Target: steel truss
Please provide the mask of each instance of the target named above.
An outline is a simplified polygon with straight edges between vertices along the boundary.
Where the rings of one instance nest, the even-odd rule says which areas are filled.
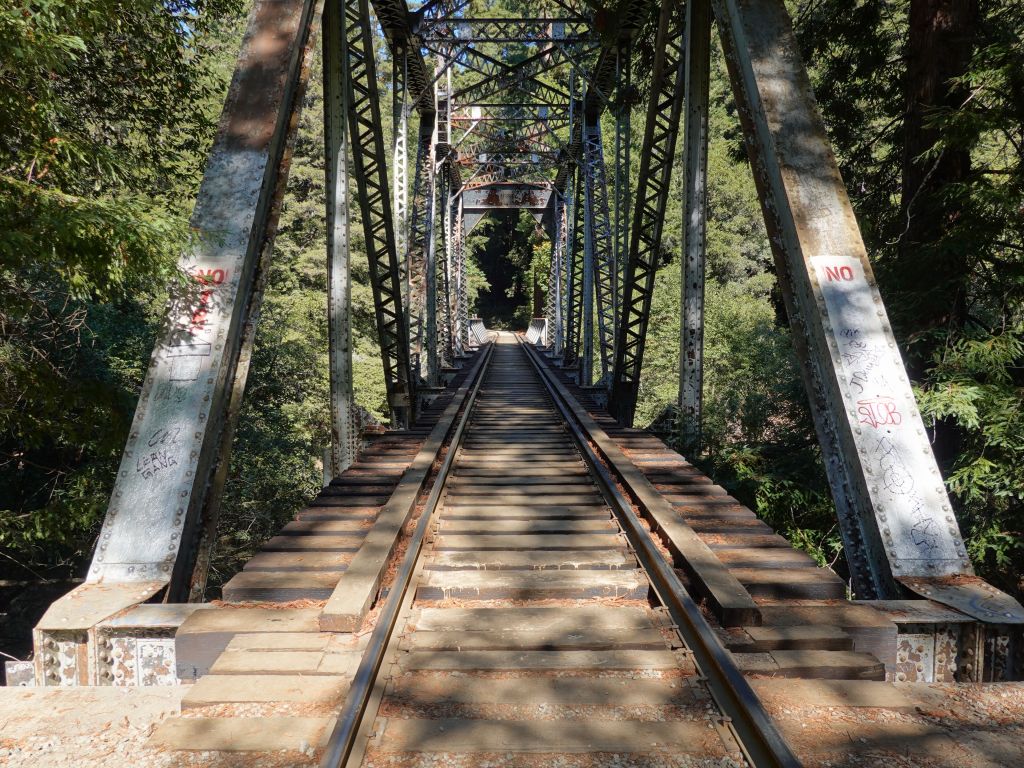
[[[425,43],[456,41],[463,43],[521,43],[525,44],[556,43],[581,43],[595,41],[596,37],[589,20],[581,18],[561,18],[543,19],[521,18],[481,18],[439,17],[424,20],[416,30]]]
[[[996,627],[1024,623],[1024,608],[974,576],[953,508],[945,491],[796,42],[784,0],[688,0],[684,60],[682,0],[660,4],[648,109],[635,195],[631,187],[629,45],[653,7],[645,0],[625,0],[597,37],[589,10],[578,14],[560,0],[566,19],[463,19],[468,0],[438,0],[410,14],[404,0],[373,0],[393,61],[394,176],[388,180],[369,0],[333,0],[324,7],[324,49],[332,468],[337,473],[352,459],[356,442],[351,365],[347,151],[351,152],[389,403],[396,426],[414,418],[419,374],[435,385],[442,364],[456,364],[470,342],[465,244],[467,191],[472,225],[491,204],[480,187],[514,179],[548,194],[531,207],[553,239],[546,306],[552,351],[580,365],[582,383],[589,383],[596,306],[602,377],[612,360],[609,408],[628,425],[635,410],[684,88],[687,103],[681,401],[688,451],[699,442],[710,3],[718,28],[774,255],[776,267],[858,597],[898,599],[921,594]],[[193,223],[205,236],[180,262],[199,284],[174,296],[164,332],[151,360],[88,578],[50,610],[63,621],[117,613],[137,601],[201,599],[276,228],[321,4],[312,0],[255,3],[225,112],[199,193]],[[524,61],[506,65],[472,46],[522,40],[538,49]],[[610,106],[615,116],[615,170],[610,200],[599,119]],[[419,112],[413,193],[408,199],[409,117]],[[68,659],[95,658],[90,639],[74,642]],[[92,638],[92,626],[60,625],[60,633]],[[452,88],[455,68],[476,73],[465,87]],[[569,94],[547,80],[571,70]],[[432,75],[422,50],[438,55]]]
[[[436,386],[437,380],[436,271],[434,225],[436,209],[436,195],[434,149],[437,129],[435,121],[423,117],[420,123],[418,134],[416,170],[413,198],[411,232],[407,262],[410,266],[410,282],[409,299],[411,362],[416,373],[431,386]]]
[[[638,395],[640,376],[660,247],[681,110],[684,66],[683,48],[683,19],[680,3],[670,0],[661,5],[651,83],[651,91],[636,193],[636,203],[628,257],[625,267],[609,404],[610,411],[624,424],[632,425]]]
[[[566,348],[566,364],[578,362],[580,355],[580,344],[584,302],[583,292],[584,270],[584,236],[582,186],[578,178],[574,181],[571,177],[567,182],[567,199],[573,200],[569,217],[571,227],[568,236],[569,254],[571,265],[571,280],[568,287],[568,334]]]
[[[606,381],[614,360],[614,334],[616,326],[614,295],[617,272],[614,251],[614,235],[610,218],[606,174],[600,120],[588,121],[584,128],[584,169],[585,175],[584,198],[585,246],[590,254],[592,277],[596,302],[598,339],[602,381]]]
[[[545,306],[545,318],[547,322],[548,339],[555,354],[561,354],[564,345],[563,304],[564,270],[566,225],[564,201],[558,200],[552,229],[551,246],[551,256]]]
[[[402,295],[401,271],[387,179],[387,161],[383,142],[373,43],[373,37],[367,0],[352,0],[344,5],[343,76],[348,88],[348,124],[354,170],[359,192],[358,196],[369,264],[369,275],[375,301],[376,320],[389,404],[394,422],[400,425],[409,424],[414,404],[414,383],[410,367],[408,326]]]

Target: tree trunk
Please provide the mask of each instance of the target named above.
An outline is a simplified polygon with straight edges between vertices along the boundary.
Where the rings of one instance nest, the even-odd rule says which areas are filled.
[[[968,146],[947,147],[937,156],[926,156],[942,138],[940,127],[934,124],[937,111],[961,108],[970,94],[965,84],[953,82],[967,72],[973,50],[978,18],[978,0],[910,0],[907,50],[906,105],[904,140],[900,257],[910,288],[920,282],[928,283],[918,315],[918,331],[950,323],[957,327],[962,324],[964,307],[963,289],[969,279],[965,253],[959,249],[941,248],[943,235],[959,218],[962,212],[957,198],[948,194],[950,186],[966,179],[970,171],[970,155]]]
[[[971,167],[968,142],[946,146],[937,156],[932,151],[943,138],[943,127],[935,122],[940,113],[962,107],[969,97],[969,87],[957,80],[967,73],[973,51],[979,16],[978,0],[910,0],[905,93],[906,102],[899,253],[895,273],[895,292],[904,305],[896,310],[903,319],[905,337],[916,340],[909,350],[907,361],[913,379],[921,380],[936,348],[942,346],[949,334],[957,335],[965,323],[967,306],[966,295],[971,281],[971,254],[962,237],[951,236],[963,216],[965,199],[951,186],[967,180]],[[957,452],[959,440],[949,424],[938,424],[935,436],[935,450],[940,463],[948,467]]]

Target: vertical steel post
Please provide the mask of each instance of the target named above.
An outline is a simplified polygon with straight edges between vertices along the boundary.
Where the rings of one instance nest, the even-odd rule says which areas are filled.
[[[465,247],[464,241],[465,235],[462,194],[459,194],[453,207],[452,236],[452,252],[455,281],[455,320],[453,332],[454,347],[456,357],[463,355],[468,341],[468,292]]]
[[[586,116],[583,137],[583,166],[585,182],[586,238],[590,241],[591,253],[592,286],[596,305],[597,333],[602,382],[607,382],[607,378],[614,359],[614,339],[616,324],[613,295],[616,278],[614,251],[614,236],[610,219],[608,193],[602,134],[599,115]]]
[[[585,227],[583,219],[584,212],[583,197],[583,175],[581,169],[576,169],[577,178],[574,189],[575,201],[573,207],[574,216],[573,235],[574,240],[572,245],[574,262],[573,285],[573,302],[572,309],[574,333],[573,343],[577,361],[580,355],[583,318],[584,243]]]
[[[447,174],[439,173],[440,187],[439,193],[442,221],[441,233],[444,256],[440,261],[441,277],[441,297],[440,301],[442,320],[439,326],[441,357],[444,365],[449,366],[453,363],[454,351],[452,299],[453,295],[452,258],[452,223],[450,185]]]
[[[427,161],[429,177],[425,211],[426,221],[424,229],[425,249],[424,259],[425,295],[425,325],[423,329],[427,360],[425,373],[428,386],[434,387],[439,385],[439,368],[437,303],[438,299],[437,280],[436,236],[435,227],[437,208],[437,179],[433,157],[433,148],[436,144],[437,127],[435,121],[429,157]]]
[[[351,319],[350,237],[348,154],[348,139],[345,121],[348,107],[345,83],[347,65],[342,53],[341,39],[344,33],[339,5],[336,0],[329,0],[325,7],[323,30],[323,67],[328,279],[328,312],[331,432],[330,472],[332,477],[337,477],[354,462],[357,445],[357,429],[353,385]]]
[[[631,125],[632,93],[630,63],[631,44],[624,41],[617,50],[615,131],[614,226],[615,227],[614,274],[612,302],[614,317],[619,318],[622,276],[627,258],[630,238],[631,197],[630,193],[631,170],[630,166],[631,148]]]
[[[408,251],[406,258],[409,284],[408,301],[410,324],[410,357],[414,372],[426,380],[436,379],[436,330],[434,309],[431,303],[436,293],[436,282],[433,239],[435,187],[434,158],[436,131],[435,112],[425,112],[420,115]]]
[[[584,231],[583,240],[582,311],[580,374],[580,384],[587,387],[593,383],[594,300],[595,242],[594,224],[596,216],[594,211],[593,175],[585,160],[581,172],[581,181],[583,185],[583,217]],[[583,134],[586,136],[586,126]]]
[[[551,197],[554,202],[560,248],[561,280],[561,312],[563,365],[574,357],[569,349],[569,330],[572,301],[572,290],[573,268],[571,248],[572,244],[572,217],[570,201],[572,200],[573,181],[570,177],[566,184],[564,196],[554,192]]]
[[[576,224],[578,200],[577,196],[578,184],[574,178],[575,173],[570,171],[563,200],[564,209],[565,245],[564,255],[566,279],[564,287],[566,311],[563,324],[564,328],[563,364],[568,367],[578,360],[578,345],[579,325],[577,321],[575,309],[579,300],[579,294],[581,287],[577,282],[578,262],[581,256],[577,248]]]
[[[554,234],[551,240],[551,252],[545,309],[546,323],[548,339],[554,354],[561,355],[564,343],[562,316],[562,263],[563,253],[561,241],[561,223],[557,214],[555,217]],[[557,197],[553,195],[552,202],[557,205]]]
[[[407,79],[408,71],[408,50],[399,47],[394,53],[392,64],[392,131],[393,135],[392,176],[393,213],[396,248],[400,264],[403,300],[407,309],[407,335],[412,336],[413,314],[410,299],[411,277],[410,271],[412,267],[408,233],[408,120],[409,116]]]
[[[686,62],[684,92],[685,116],[684,139],[684,237],[683,272],[681,284],[680,387],[679,397],[681,448],[689,456],[700,451],[702,416],[704,305],[706,242],[708,120],[711,19],[710,0],[688,0],[686,8]]]

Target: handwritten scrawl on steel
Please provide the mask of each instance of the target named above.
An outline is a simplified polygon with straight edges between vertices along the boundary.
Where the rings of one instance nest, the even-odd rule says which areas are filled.
[[[952,514],[899,354],[885,324],[885,313],[873,303],[873,292],[866,289],[866,278],[859,259],[844,257],[819,257],[812,259],[828,315],[829,326],[842,369],[841,383],[847,416],[851,421],[880,530],[897,575],[922,573],[926,562],[929,575],[954,570],[963,556],[963,545],[955,528],[941,522]]]

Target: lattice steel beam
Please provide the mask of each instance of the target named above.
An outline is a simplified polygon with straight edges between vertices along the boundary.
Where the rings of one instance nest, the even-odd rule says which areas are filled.
[[[457,90],[454,95],[457,101],[462,104],[481,102],[502,91],[516,90],[535,95],[542,94],[547,101],[557,103],[567,99],[568,95],[556,87],[536,79],[540,75],[567,63],[564,46],[553,45],[511,66],[472,49],[466,51],[464,58],[486,78]],[[582,53],[592,50],[593,46],[583,48]]]
[[[652,296],[657,268],[682,102],[684,60],[682,55],[683,21],[680,5],[674,0],[669,0],[661,6],[652,75],[651,91],[636,193],[636,204],[628,259],[625,270],[609,405],[613,415],[626,425],[632,425],[637,399]]]
[[[441,203],[442,226],[441,233],[444,258],[439,259],[440,283],[440,295],[439,304],[442,316],[438,326],[440,364],[444,366],[452,366],[454,354],[454,341],[452,331],[454,314],[452,310],[454,283],[452,277],[452,222],[453,218],[451,210],[452,200],[450,179],[442,173],[439,177],[439,196]]]
[[[623,42],[617,50],[616,70],[615,139],[614,143],[615,163],[614,198],[614,253],[616,272],[613,284],[613,305],[615,317],[619,316],[622,275],[628,255],[631,209],[631,113],[634,100],[634,90],[631,83],[630,53],[631,43]]]
[[[568,321],[569,335],[567,343],[569,357],[567,363],[578,361],[583,311],[584,237],[582,185],[577,173],[572,175],[578,177],[574,181],[572,176],[567,180],[570,187],[567,193],[572,201],[570,213],[572,225],[569,235],[569,255],[572,261],[572,278],[569,299],[569,317]]]
[[[562,311],[564,240],[562,236],[564,222],[561,217],[556,215],[554,219],[553,233],[551,239],[551,255],[545,304],[545,315],[550,343],[554,354],[561,354],[564,342],[564,333]]]
[[[452,115],[452,122],[498,121],[503,122],[517,122],[563,124],[568,123],[568,103],[551,103],[534,100],[520,101],[505,103],[475,103],[471,106],[461,106],[456,108]]]
[[[416,109],[421,115],[430,113],[435,105],[430,95],[433,81],[428,68],[420,52],[420,43],[412,31],[411,21],[413,17],[410,13],[405,0],[374,0],[373,7],[385,37],[394,62],[408,56],[406,81]]]
[[[415,176],[408,261],[410,268],[409,310],[410,322],[411,363],[414,371],[431,386],[437,385],[436,279],[434,223],[436,200],[434,146],[436,135],[436,122],[422,118],[418,132],[416,172]]]
[[[408,200],[408,144],[409,116],[408,93],[406,85],[409,55],[407,50],[399,50],[392,63],[392,126],[393,142],[392,165],[392,189],[395,239],[400,268],[400,277],[404,305],[409,309],[407,320],[412,323],[411,307],[409,302],[410,288],[410,255],[408,247],[408,227],[409,223]]]
[[[575,353],[569,351],[574,269],[573,236],[574,213],[573,208],[574,198],[572,194],[570,181],[570,189],[568,194],[563,197],[552,189],[551,196],[556,202],[555,217],[561,228],[559,234],[562,251],[562,284],[563,354],[563,361],[566,365],[573,360]]]
[[[602,381],[606,381],[614,361],[614,339],[616,320],[613,295],[617,274],[614,253],[614,243],[610,217],[606,174],[600,120],[587,123],[584,129],[584,189],[586,233],[585,238],[592,257],[593,282],[597,316],[597,331]]]
[[[441,17],[426,20],[416,29],[425,43],[454,40],[463,43],[580,43],[593,41],[596,37],[589,21],[570,18],[546,19],[517,18],[459,18]]]
[[[348,121],[353,159],[353,168],[359,190],[359,201],[369,264],[369,275],[374,297],[376,319],[389,403],[394,423],[401,425],[409,423],[414,402],[414,386],[409,358],[408,327],[402,297],[400,270],[388,184],[386,155],[383,141],[372,31],[367,0],[348,0],[344,5],[343,76],[348,86]]]
[[[464,241],[465,237],[462,196],[459,195],[453,211],[453,218],[451,231],[452,245],[452,257],[454,277],[454,326],[452,332],[454,354],[458,356],[464,355],[469,339],[468,285],[467,278],[467,267]]]

